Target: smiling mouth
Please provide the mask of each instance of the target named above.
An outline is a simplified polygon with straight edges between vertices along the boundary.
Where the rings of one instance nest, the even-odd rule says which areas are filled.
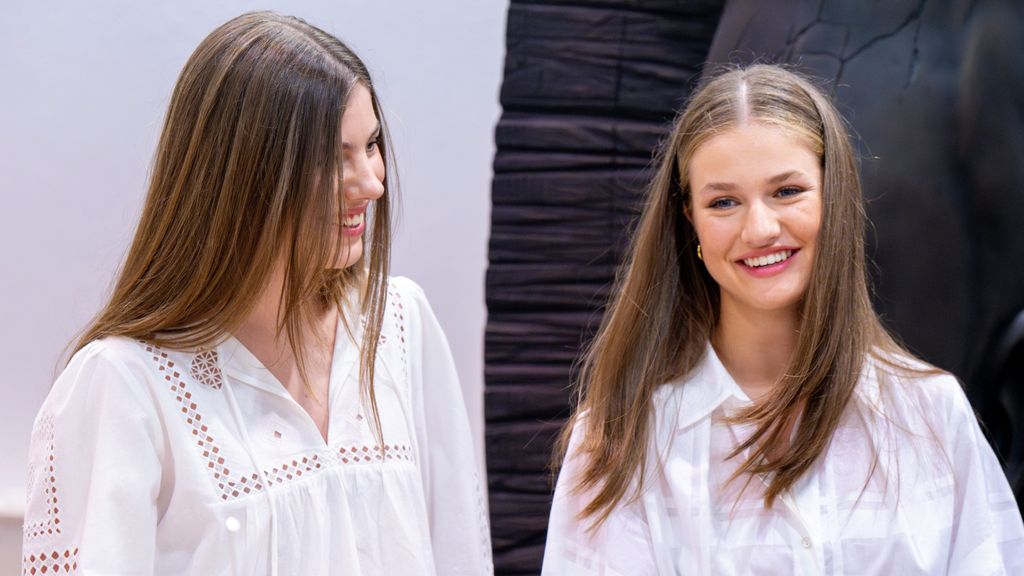
[[[357,228],[364,224],[365,216],[365,212],[360,212],[360,213],[349,216],[344,217],[342,221],[342,226],[345,228]]]
[[[787,260],[793,256],[796,252],[796,250],[784,250],[760,257],[744,259],[740,261],[747,266],[753,268],[759,268],[779,263]]]

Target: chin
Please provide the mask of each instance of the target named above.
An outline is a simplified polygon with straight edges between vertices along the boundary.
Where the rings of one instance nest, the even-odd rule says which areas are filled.
[[[347,251],[343,251],[339,254],[339,258],[336,260],[331,268],[338,270],[347,269],[359,262],[363,255],[363,249],[362,242],[358,241],[349,246]]]
[[[778,311],[792,309],[799,309],[802,304],[803,298],[803,294],[799,294],[791,297],[782,297],[756,302],[755,307],[765,311]]]

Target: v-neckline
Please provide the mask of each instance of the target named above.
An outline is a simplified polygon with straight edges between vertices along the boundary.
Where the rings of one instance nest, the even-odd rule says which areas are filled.
[[[340,388],[347,382],[358,359],[361,324],[358,320],[348,322],[352,332],[351,337],[341,316],[347,311],[341,308],[335,331],[335,337],[328,377],[327,406],[327,437],[325,438],[313,417],[294,397],[281,382],[252,351],[233,335],[229,335],[217,347],[222,370],[233,379],[276,396],[291,404],[293,408],[301,413],[301,418],[320,442],[325,446],[330,446],[336,434],[335,401]]]

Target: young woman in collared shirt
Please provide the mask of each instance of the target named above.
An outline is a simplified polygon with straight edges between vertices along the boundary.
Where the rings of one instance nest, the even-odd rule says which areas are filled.
[[[543,571],[545,575],[793,574],[1024,574],[1024,528],[1014,497],[956,379],[914,358],[888,335],[871,307],[866,284],[862,198],[853,152],[842,119],[828,99],[808,81],[776,66],[754,66],[718,75],[697,89],[660,153],[657,172],[616,294],[582,366],[579,404],[561,440],[564,457],[552,508]]]
[[[32,439],[23,560],[24,574],[140,574],[478,575],[491,573],[489,536],[464,405],[447,342],[420,288],[409,279],[388,277],[390,214],[394,178],[380,108],[366,67],[343,42],[298,19],[265,12],[247,14],[227,22],[208,36],[187,62],[172,96],[142,217],[109,303],[84,333],[37,417]]]

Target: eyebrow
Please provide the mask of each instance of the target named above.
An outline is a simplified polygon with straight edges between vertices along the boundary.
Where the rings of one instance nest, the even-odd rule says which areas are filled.
[[[767,180],[767,183],[773,184],[777,184],[789,180],[794,177],[803,177],[803,172],[796,170],[791,170],[774,176]]]
[[[736,190],[736,184],[727,182],[713,182],[707,184],[699,190],[699,194],[714,192],[730,192]],[[789,180],[795,177],[804,177],[803,172],[796,170],[790,170],[771,177],[766,180],[766,184],[778,184]]]
[[[378,121],[374,130],[371,134],[371,139],[379,137],[381,132],[381,125]],[[349,149],[353,147],[353,144],[343,141],[342,144],[342,149]]]

